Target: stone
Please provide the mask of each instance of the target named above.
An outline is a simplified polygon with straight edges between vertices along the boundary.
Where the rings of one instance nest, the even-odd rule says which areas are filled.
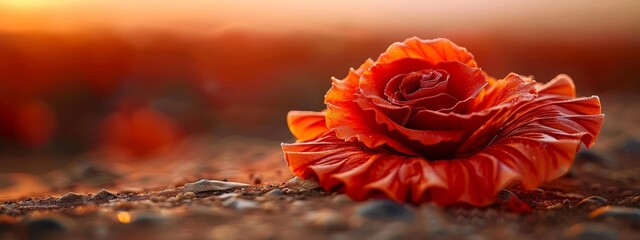
[[[242,211],[245,210],[253,209],[259,207],[259,203],[254,201],[237,198],[233,197],[234,198],[229,198],[226,200],[222,202],[223,206]]]
[[[583,199],[580,202],[576,203],[576,206],[580,206],[599,205],[604,205],[608,203],[608,200],[602,197],[594,195]]]
[[[190,199],[196,198],[198,196],[193,192],[187,192],[181,197],[185,198]]]
[[[214,191],[227,190],[245,187],[250,186],[249,184],[234,182],[230,182],[214,180],[209,180],[203,179],[193,183],[186,183],[183,187],[183,192],[192,192],[196,193],[210,191]]]
[[[589,219],[597,219],[612,218],[629,220],[635,223],[640,223],[640,209],[634,208],[625,207],[609,206],[605,206],[596,209],[592,211],[589,215]]]
[[[233,198],[238,196],[241,194],[235,193],[224,193],[226,194],[222,194],[218,196],[216,196],[217,199],[224,200],[231,198]]]
[[[350,198],[350,197],[345,194],[339,194],[335,196],[334,196],[331,201],[334,203],[339,204],[346,204],[354,202],[354,200]]]
[[[390,200],[385,199],[383,200],[371,200],[356,207],[355,212],[360,216],[371,219],[382,220],[400,220],[409,222],[413,222],[415,219],[415,213],[406,207]]]
[[[281,198],[285,196],[285,195],[282,190],[276,188],[268,192],[263,195],[266,198],[272,199],[277,198]]]
[[[564,237],[568,239],[595,240],[611,240],[618,239],[618,232],[614,229],[608,227],[604,225],[592,223],[579,223],[570,227],[564,231]]]
[[[82,201],[84,199],[84,195],[79,194],[74,192],[70,192],[64,195],[59,198],[59,201],[69,203],[74,203]]]
[[[310,226],[318,228],[329,231],[334,231],[345,230],[349,228],[349,225],[345,217],[339,213],[333,210],[325,209],[314,211],[308,213],[304,215],[304,219]]]
[[[94,201],[106,201],[114,199],[118,198],[117,197],[117,195],[105,189],[101,189],[101,190],[91,197],[90,199]]]
[[[315,180],[311,179],[302,179],[297,177],[293,177],[285,184],[288,188],[297,190],[302,189],[313,190],[321,187]]]
[[[557,203],[546,207],[546,209],[552,210],[555,209],[560,209],[564,207],[566,205],[562,203]]]

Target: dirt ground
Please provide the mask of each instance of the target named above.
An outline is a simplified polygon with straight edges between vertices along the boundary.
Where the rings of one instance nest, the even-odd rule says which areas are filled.
[[[240,137],[216,138],[209,137],[195,138],[185,142],[173,153],[148,161],[107,161],[108,156],[103,153],[88,153],[53,171],[40,174],[10,173],[0,175],[0,239],[423,239],[427,238],[460,239],[636,239],[640,232],[640,115],[637,111],[638,96],[601,96],[606,115],[604,129],[594,148],[580,151],[570,172],[565,176],[531,191],[524,191],[516,187],[500,191],[493,205],[485,207],[457,206],[443,208],[433,204],[403,205],[380,199],[355,203],[345,195],[323,191],[311,182],[294,178],[287,169],[277,142]],[[219,180],[211,183],[197,182],[201,179]]]

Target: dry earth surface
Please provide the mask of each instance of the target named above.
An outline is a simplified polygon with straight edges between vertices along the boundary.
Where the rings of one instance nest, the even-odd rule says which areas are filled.
[[[238,137],[217,139],[201,138],[186,142],[173,154],[160,157],[152,161],[106,161],[107,156],[100,153],[87,154],[57,170],[39,175],[13,173],[0,175],[0,239],[423,239],[427,238],[465,239],[635,239],[640,233],[640,135],[639,112],[630,110],[638,103],[636,96],[603,98],[606,117],[601,137],[593,149],[580,151],[570,172],[565,176],[531,191],[525,191],[514,186],[499,193],[494,204],[486,207],[459,206],[441,207],[433,204],[403,205],[380,199],[356,202],[345,195],[321,190],[314,182],[292,178],[282,158],[279,143]],[[207,178],[216,181],[198,181]]]

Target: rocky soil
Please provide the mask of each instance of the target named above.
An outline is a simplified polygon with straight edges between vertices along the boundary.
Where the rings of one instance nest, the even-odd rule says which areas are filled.
[[[60,169],[40,175],[24,174],[0,174],[0,239],[306,239],[574,239],[636,239],[640,234],[640,145],[637,123],[638,113],[619,114],[626,108],[607,105],[609,110],[602,134],[594,149],[580,151],[570,172],[565,176],[531,191],[526,191],[513,187],[499,192],[495,203],[487,207],[457,206],[443,208],[430,203],[419,205],[399,204],[383,199],[355,202],[345,195],[321,190],[314,182],[293,178],[284,164],[278,143],[246,138],[204,139],[191,141],[173,155],[149,161],[106,161],[103,154],[88,154]]]

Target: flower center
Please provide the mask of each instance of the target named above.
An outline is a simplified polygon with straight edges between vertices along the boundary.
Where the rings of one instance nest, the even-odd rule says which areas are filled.
[[[459,101],[448,93],[448,84],[450,75],[447,71],[440,69],[427,69],[398,75],[392,78],[385,87],[385,94],[390,102],[397,105],[408,105],[418,109],[440,110],[449,108],[455,105]]]
[[[408,73],[402,79],[398,89],[398,94],[402,96],[404,100],[412,100],[435,95],[446,92],[449,75],[446,71],[439,69],[429,69],[420,71]]]

